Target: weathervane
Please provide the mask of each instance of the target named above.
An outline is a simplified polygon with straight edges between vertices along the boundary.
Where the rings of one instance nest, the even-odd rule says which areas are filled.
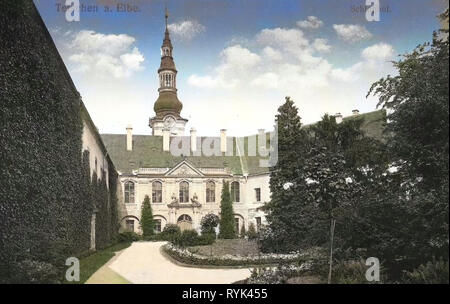
[[[168,26],[168,22],[169,14],[167,6],[167,1],[165,4],[165,15],[166,29]]]

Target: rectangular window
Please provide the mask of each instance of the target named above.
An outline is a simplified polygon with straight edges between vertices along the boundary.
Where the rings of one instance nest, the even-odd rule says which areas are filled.
[[[134,220],[126,220],[126,227],[127,231],[134,232]]]
[[[259,232],[262,223],[261,218],[262,217],[257,217],[255,218],[256,220],[257,229]]]
[[[235,218],[235,231],[238,236],[240,233],[239,226],[240,228],[239,223],[239,218]]]
[[[161,226],[161,220],[159,219],[155,219],[154,224],[155,224],[154,227],[155,227],[154,229],[156,233],[158,233],[162,231]]]
[[[255,193],[256,201],[259,202],[261,201],[261,189],[259,188],[255,188]]]
[[[215,202],[215,183],[213,182],[208,182],[206,185],[206,202],[209,203]]]
[[[153,182],[152,185],[152,202],[155,203],[162,203],[162,184],[159,182]]]

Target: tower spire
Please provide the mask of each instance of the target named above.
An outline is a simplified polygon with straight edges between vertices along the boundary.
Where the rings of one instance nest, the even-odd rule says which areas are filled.
[[[179,100],[177,96],[177,88],[176,83],[177,75],[177,71],[173,57],[173,46],[171,42],[168,25],[169,12],[166,5],[165,10],[165,31],[163,43],[161,49],[161,64],[158,70],[159,80],[159,96],[154,105],[154,109],[156,116],[150,119],[150,126],[152,127],[154,135],[162,135],[162,131],[165,125],[163,124],[166,120],[175,121],[177,127],[171,131],[174,134],[183,134],[185,124],[188,121],[180,116],[183,105]]]

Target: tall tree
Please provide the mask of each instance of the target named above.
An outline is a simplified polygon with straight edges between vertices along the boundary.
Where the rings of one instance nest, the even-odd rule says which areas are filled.
[[[150,199],[148,195],[146,195],[143,202],[141,209],[141,227],[143,232],[143,236],[149,236],[154,234],[154,222],[151,205],[150,203]]]
[[[301,179],[299,172],[302,166],[304,154],[307,149],[308,142],[305,131],[301,127],[301,120],[298,114],[298,110],[293,101],[287,96],[285,102],[278,110],[278,114],[276,115],[275,128],[278,133],[278,161],[275,166],[271,168],[270,175],[270,179],[271,201],[264,206],[268,214],[267,219],[273,235],[265,240],[263,247],[267,247],[266,250],[277,251],[289,250],[288,248],[296,247],[298,240],[293,236],[299,236],[298,230],[302,228],[296,226],[298,214],[298,204],[302,203],[299,199],[301,188],[304,183]],[[298,233],[292,234],[296,229]]]
[[[397,178],[398,182],[392,183],[383,180],[375,182],[385,187],[378,189],[378,194],[362,200],[360,210],[366,214],[366,226],[371,225],[376,237],[369,234],[365,243],[372,248],[377,248],[387,261],[397,261],[391,268],[415,267],[441,255],[448,261],[449,239],[449,177],[448,173],[449,167],[449,86],[449,43],[447,39],[441,40],[435,32],[432,43],[422,44],[412,52],[405,55],[394,64],[398,71],[398,76],[388,76],[374,83],[368,93],[379,97],[379,105],[389,110],[387,129],[387,146],[392,164],[399,170],[388,179]],[[368,205],[370,201],[388,211],[381,214]]]
[[[229,186],[229,182],[224,181],[222,191],[221,198],[221,202],[220,227],[219,238],[226,239],[231,239],[236,237],[236,236],[235,225],[234,215],[232,203]]]
[[[411,53],[403,55],[401,60],[393,63],[398,70],[398,76],[393,77],[389,75],[373,84],[368,94],[372,94],[379,97],[378,105],[390,110],[389,121],[387,128],[389,137],[388,146],[392,156],[392,160],[402,174],[417,186],[432,189],[446,182],[445,176],[448,177],[449,163],[449,147],[448,143],[449,135],[449,40],[439,40],[437,34],[433,33],[433,43],[426,43],[418,47]]]

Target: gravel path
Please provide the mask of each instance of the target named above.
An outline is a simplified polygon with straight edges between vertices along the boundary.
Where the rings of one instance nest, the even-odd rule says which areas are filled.
[[[185,267],[174,264],[161,254],[160,249],[166,242],[135,242],[118,256],[115,259],[108,267],[130,282],[137,284],[224,284],[231,283],[245,279],[250,276],[250,269],[208,269]]]

